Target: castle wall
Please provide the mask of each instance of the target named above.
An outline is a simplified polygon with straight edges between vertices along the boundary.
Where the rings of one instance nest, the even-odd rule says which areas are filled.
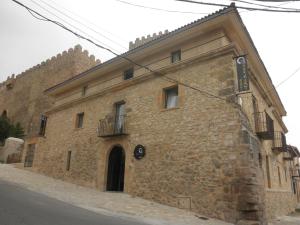
[[[20,122],[25,131],[27,138],[37,135],[39,130],[40,122],[40,117],[43,112],[50,108],[54,100],[50,97],[43,94],[44,90],[73,76],[94,66],[100,62],[96,61],[94,56],[89,56],[87,51],[82,51],[81,46],[77,45],[74,49],[72,48],[45,61],[40,64],[29,69],[15,77],[14,75],[8,78],[7,80],[0,84],[0,115],[5,110],[7,111],[7,115],[10,120],[15,123]]]

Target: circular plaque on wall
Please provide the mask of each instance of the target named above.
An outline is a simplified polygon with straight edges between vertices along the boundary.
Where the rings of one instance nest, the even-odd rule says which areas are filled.
[[[142,145],[137,145],[134,150],[134,157],[139,160],[143,158],[145,156],[146,152],[145,147]]]

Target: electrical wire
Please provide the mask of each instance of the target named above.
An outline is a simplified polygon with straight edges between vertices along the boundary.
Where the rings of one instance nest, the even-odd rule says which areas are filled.
[[[141,8],[154,10],[159,11],[161,11],[170,13],[174,13],[191,14],[201,14],[206,15],[210,13],[207,13],[197,12],[185,11],[169,10],[165,9],[152,7],[136,4],[129,2],[121,0],[115,0],[115,1],[125,4]]]
[[[125,47],[122,45],[111,39],[94,29],[88,26],[87,26],[80,21],[71,17],[55,7],[48,3],[43,0],[39,0],[49,7],[60,13],[62,15],[74,21],[88,29],[94,32],[95,33],[96,33],[106,39],[122,48],[127,50],[127,47]]]
[[[79,28],[78,28],[64,19],[47,9],[35,1],[33,0],[29,0],[50,14],[54,16],[67,24],[71,27],[79,31],[84,34],[90,38],[94,39],[98,42],[102,44],[100,45],[106,45],[107,48],[111,48],[112,49],[111,47],[106,44],[103,43],[92,36]],[[41,17],[45,19],[47,20],[45,21],[49,21],[48,18],[39,15]],[[36,12],[35,12],[31,9],[30,8],[31,12],[33,12],[38,15]],[[115,48],[114,51],[116,51]],[[29,10],[28,8],[27,10]]]
[[[107,51],[118,57],[123,59],[137,66],[145,69],[163,79],[174,83],[180,85],[187,87],[193,90],[197,91],[205,96],[215,98],[224,101],[228,104],[228,100],[226,99],[198,88],[172,78],[167,76],[161,72],[155,71],[148,67],[140,64],[123,55],[120,55],[115,52],[109,48],[108,48],[97,43],[92,40],[91,39],[81,35],[67,27],[63,24],[57,21],[49,19],[49,18],[32,9],[20,2],[16,0],[12,0],[12,1],[28,10],[49,22],[50,22],[58,26],[80,38],[85,40],[93,44],[98,47]],[[236,104],[238,103],[233,103]]]
[[[52,0],[48,0],[46,1],[50,2],[55,5],[61,9],[63,9],[74,16],[79,18],[85,22],[85,23],[93,26],[98,29],[103,31],[113,36],[118,39],[127,44],[129,41],[130,40],[126,40],[122,37],[109,31],[109,30],[103,28],[91,21],[72,11],[67,8],[64,7],[56,2],[55,2]]]
[[[292,8],[280,7],[281,4],[277,6],[273,6],[269,5],[259,4],[255,3],[242,0],[232,0],[235,2],[239,2],[252,5],[260,6],[270,8],[272,8],[286,10],[300,10],[298,9]]]
[[[289,13],[300,13],[300,9],[290,10],[283,10],[277,9],[279,10],[264,8],[257,8],[249,7],[239,6],[235,6],[236,8],[249,10],[254,11],[274,12]],[[173,0],[175,1],[187,3],[198,4],[202,5],[206,5],[220,7],[228,7],[228,5],[226,4],[212,3],[206,2],[202,2],[191,0]]]
[[[275,3],[284,2],[299,2],[300,0],[253,0],[251,1],[265,2],[277,2]]]
[[[300,67],[298,68],[290,75],[285,79],[277,84],[276,87],[277,88],[281,85],[287,81],[292,77],[297,74],[298,71],[300,71]]]

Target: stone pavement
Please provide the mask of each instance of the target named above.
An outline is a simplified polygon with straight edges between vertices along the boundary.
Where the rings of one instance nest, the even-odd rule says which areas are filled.
[[[287,216],[280,217],[270,222],[269,225],[300,225],[300,213],[294,213],[294,214]]]
[[[113,216],[134,218],[146,223],[154,225],[165,225],[169,224],[176,225],[232,225],[232,224],[209,218],[205,219],[205,217],[201,218],[201,216],[191,212],[171,207],[145,200],[140,198],[134,197],[124,193],[117,193],[101,192],[95,189],[86,188],[58,180],[22,169],[15,168],[14,165],[0,164],[0,179],[17,184],[27,189],[41,193],[53,198],[96,212]]]

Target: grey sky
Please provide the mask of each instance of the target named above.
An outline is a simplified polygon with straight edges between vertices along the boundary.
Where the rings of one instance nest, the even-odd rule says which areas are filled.
[[[114,49],[119,53],[126,51],[129,41],[134,41],[138,37],[167,29],[172,30],[205,16],[205,14],[196,14],[170,13],[131,6],[114,0],[87,0],[83,1],[61,0],[19,0],[23,3],[56,20],[62,21],[40,7],[37,3],[66,21],[62,22],[68,26],[66,22],[71,24],[92,36],[97,42]],[[25,10],[10,0],[2,0],[0,4],[0,81],[4,81],[8,75],[19,73],[69,48],[79,44],[102,61],[109,59],[113,56],[101,49],[97,48],[54,25],[34,18]],[[292,74],[300,65],[299,55],[300,49],[300,13],[280,13],[258,12],[239,10],[243,20],[267,68],[275,86]],[[297,103],[299,95],[298,88],[300,81],[300,70],[295,75],[278,87],[279,94],[286,108],[288,115],[284,120],[289,130],[287,137],[287,142],[300,147],[300,116],[300,108]],[[187,11],[202,13],[212,13],[220,8],[177,2],[170,0],[123,0],[137,4],[170,10]],[[71,20],[53,9],[49,5],[56,8],[85,24],[84,18],[91,22],[86,24],[98,33],[96,33]],[[300,8],[300,3],[289,3],[281,6]],[[230,0],[214,1],[209,1],[230,4]],[[70,11],[76,14],[72,15]]]

